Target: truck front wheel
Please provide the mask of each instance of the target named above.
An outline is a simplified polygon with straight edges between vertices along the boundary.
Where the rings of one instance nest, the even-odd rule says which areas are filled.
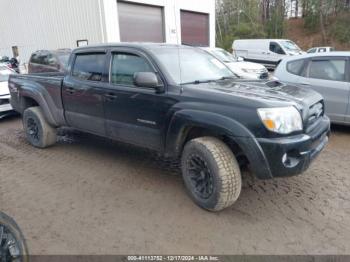
[[[239,197],[242,185],[240,168],[234,155],[228,146],[219,139],[212,137],[201,137],[189,141],[185,146],[182,156],[181,165],[182,163],[182,173],[185,185],[191,197],[197,205],[210,211],[219,211],[232,205]]]
[[[46,120],[40,108],[41,107],[30,107],[24,111],[23,116],[23,124],[26,136],[29,143],[35,147],[40,148],[45,148],[50,146],[56,143],[57,136],[56,129],[49,124]]]

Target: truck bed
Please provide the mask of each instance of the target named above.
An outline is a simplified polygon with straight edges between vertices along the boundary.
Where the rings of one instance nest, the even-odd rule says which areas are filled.
[[[22,114],[26,107],[26,103],[32,103],[32,99],[36,101],[44,101],[48,104],[45,106],[40,104],[44,111],[46,106],[51,113],[52,117],[51,124],[57,123],[58,124],[62,124],[62,120],[64,123],[64,118],[62,98],[62,85],[65,74],[56,72],[54,73],[41,73],[31,74],[15,75],[11,75],[9,79],[9,87],[11,95],[11,104],[14,110]],[[33,90],[35,90],[34,95],[39,97],[33,97]],[[17,93],[21,95],[13,95]]]

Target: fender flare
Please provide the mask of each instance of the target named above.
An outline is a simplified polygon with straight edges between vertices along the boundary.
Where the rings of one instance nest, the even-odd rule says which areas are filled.
[[[31,85],[22,85],[21,87],[20,96],[20,100],[21,110],[22,114],[25,109],[24,99],[26,98],[30,98],[37,102],[42,110],[45,117],[48,122],[53,126],[58,127],[60,124],[60,122],[55,115],[53,111],[53,108],[57,108],[56,107],[50,96],[47,91],[47,90],[37,85],[36,85],[34,89]]]
[[[253,172],[257,177],[262,179],[271,178],[272,176],[269,164],[261,147],[254,135],[243,125],[233,119],[216,113],[196,110],[185,109],[176,112],[171,119],[167,133],[165,147],[165,154],[171,156],[177,157],[181,155],[185,140],[188,133],[187,130],[193,127],[205,128],[206,129],[226,136],[238,145],[249,160]]]

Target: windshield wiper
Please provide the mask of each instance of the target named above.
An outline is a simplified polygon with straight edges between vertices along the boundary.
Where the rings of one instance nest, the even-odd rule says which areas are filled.
[[[181,83],[181,85],[185,85],[196,84],[194,85],[205,83],[214,82],[217,80],[197,80],[189,82]]]
[[[189,82],[181,83],[181,85],[188,85],[193,84],[195,85],[205,83],[215,82],[225,80],[233,79],[237,79],[237,77],[233,76],[226,76],[228,77],[223,77],[218,79],[204,80],[197,80]]]
[[[225,76],[227,77],[222,77],[222,78],[215,80],[217,81],[228,80],[233,79],[237,79],[237,77],[233,76]]]

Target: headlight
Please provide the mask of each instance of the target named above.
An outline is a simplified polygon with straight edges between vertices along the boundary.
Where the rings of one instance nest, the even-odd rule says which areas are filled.
[[[241,70],[247,73],[251,73],[256,74],[254,73],[259,73],[259,70],[253,69],[243,69]]]
[[[300,113],[295,107],[291,106],[290,107],[268,108],[261,108],[257,110],[260,117],[266,128],[271,131],[281,134],[287,134],[291,133],[295,131],[299,131],[303,129],[302,119]]]

